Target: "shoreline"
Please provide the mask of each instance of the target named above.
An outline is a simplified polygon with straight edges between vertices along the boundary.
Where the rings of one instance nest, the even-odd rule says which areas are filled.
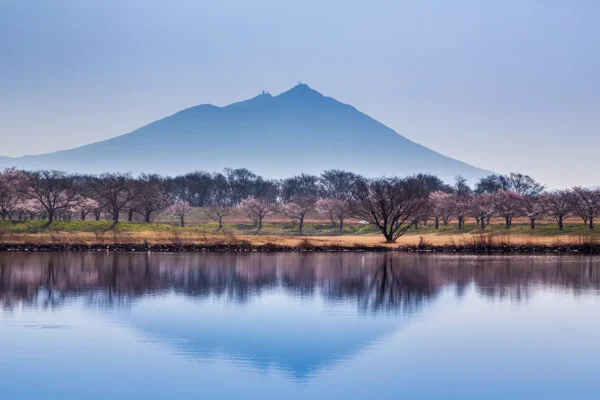
[[[27,243],[0,243],[0,253],[25,252],[89,252],[93,251],[126,252],[186,253],[209,252],[214,253],[235,252],[291,253],[296,252],[355,252],[359,253],[370,252],[440,253],[505,254],[600,254],[600,245],[594,244],[534,245],[492,245],[482,246],[460,245],[428,245],[424,246],[414,245],[336,245],[332,244],[318,245],[306,242],[302,242],[297,245],[283,245],[268,243],[259,245],[255,244],[117,244],[84,244],[62,243],[47,244]]]

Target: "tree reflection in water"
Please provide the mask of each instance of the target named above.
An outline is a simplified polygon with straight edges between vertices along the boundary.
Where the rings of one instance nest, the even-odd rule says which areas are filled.
[[[453,287],[459,296],[472,284],[480,294],[491,297],[508,297],[518,300],[528,297],[531,291],[540,286],[559,288],[577,293],[584,290],[600,288],[599,259],[591,257],[559,256],[463,256],[387,254],[379,253],[243,254],[235,253],[213,254],[139,254],[103,253],[80,253],[0,254],[0,308],[9,309],[22,305],[33,307],[57,307],[72,299],[82,299],[92,307],[125,307],[141,296],[173,292],[195,298],[213,296],[242,304],[268,290],[283,290],[297,296],[313,296],[320,292],[326,301],[355,301],[360,312],[388,312],[409,313],[417,311],[427,301],[432,300],[444,287]]]

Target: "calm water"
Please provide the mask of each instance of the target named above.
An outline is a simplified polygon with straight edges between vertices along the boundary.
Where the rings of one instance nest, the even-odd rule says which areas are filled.
[[[126,254],[88,253],[80,254],[0,254],[0,398],[5,399],[307,399],[454,399],[597,399],[600,392],[600,258],[589,257],[501,256],[496,257],[369,254]]]

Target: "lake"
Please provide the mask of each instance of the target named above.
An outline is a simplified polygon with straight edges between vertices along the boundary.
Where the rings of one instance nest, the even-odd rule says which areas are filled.
[[[257,253],[139,254],[98,252],[94,253],[39,253],[0,254],[0,397],[4,399],[516,399],[597,399],[600,392],[600,258],[588,256],[462,256],[385,253],[315,253],[271,254]]]

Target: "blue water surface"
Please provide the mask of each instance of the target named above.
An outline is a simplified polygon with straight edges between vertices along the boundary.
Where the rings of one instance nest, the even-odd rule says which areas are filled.
[[[0,254],[0,399],[490,399],[597,399],[600,392],[600,317],[600,258],[585,256],[461,256],[364,253],[322,254],[122,254],[102,253]]]

